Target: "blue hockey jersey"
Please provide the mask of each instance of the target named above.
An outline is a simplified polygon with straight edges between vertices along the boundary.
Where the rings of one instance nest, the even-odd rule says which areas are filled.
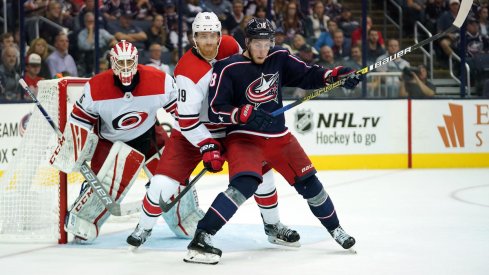
[[[209,120],[214,123],[229,125],[226,132],[231,133],[238,132],[269,137],[276,137],[284,135],[288,132],[283,114],[279,115],[271,126],[263,131],[259,131],[247,125],[240,125],[235,121],[234,116],[240,107],[246,104],[251,104],[269,113],[283,107],[281,90],[282,86],[295,87],[306,89],[315,89],[325,86],[324,77],[328,70],[316,65],[310,66],[291,54],[286,49],[277,46],[271,49],[263,64],[259,65],[254,63],[248,58],[243,55],[234,55],[215,64],[212,78],[209,89]]]

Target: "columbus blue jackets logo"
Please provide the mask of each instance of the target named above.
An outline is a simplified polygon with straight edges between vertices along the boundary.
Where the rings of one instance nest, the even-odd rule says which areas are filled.
[[[279,76],[278,72],[274,74],[267,74],[265,75],[262,73],[261,77],[255,80],[247,87],[246,91],[246,95],[247,99],[257,107],[261,104],[268,102],[273,101],[277,102],[278,98],[277,99],[279,83],[278,82]]]
[[[313,112],[310,110],[297,110],[295,113],[295,123],[294,123],[296,131],[301,134],[304,134],[312,130],[314,125],[313,120]]]
[[[148,115],[147,113],[143,112],[131,111],[133,112],[128,112],[121,115],[117,117],[112,121],[112,125],[115,130],[129,130],[137,127],[140,125],[147,119]]]

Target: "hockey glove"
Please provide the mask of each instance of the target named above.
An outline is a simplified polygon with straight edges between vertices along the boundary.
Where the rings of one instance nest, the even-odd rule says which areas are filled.
[[[338,66],[334,68],[333,68],[327,76],[326,75],[325,82],[327,84],[331,84],[343,79],[344,79],[344,83],[341,86],[347,89],[353,89],[357,86],[360,81],[361,80],[359,75],[355,74],[355,70],[349,67]]]
[[[235,121],[240,124],[244,124],[248,125],[252,128],[261,131],[265,129],[271,125],[275,118],[268,113],[264,111],[259,109],[255,109],[251,104],[247,104],[242,106],[238,110],[235,115]]]
[[[209,171],[214,173],[217,172],[222,171],[222,167],[224,163],[224,160],[221,155],[220,146],[219,142],[211,138],[207,138],[199,143],[198,145],[200,148],[200,153],[202,154],[202,158],[204,165]]]

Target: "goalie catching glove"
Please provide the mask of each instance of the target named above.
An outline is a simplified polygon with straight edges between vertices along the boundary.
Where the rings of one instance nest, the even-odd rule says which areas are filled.
[[[325,74],[325,84],[327,84],[328,85],[344,79],[344,83],[341,86],[347,89],[353,89],[357,86],[360,81],[361,80],[359,75],[355,74],[355,70],[349,67],[337,66]]]
[[[219,142],[211,138],[207,138],[199,143],[200,151],[205,168],[211,172],[215,173],[216,172],[222,171],[222,167],[224,163],[224,160],[221,155],[221,147]]]
[[[73,123],[68,123],[62,137],[58,139],[58,144],[50,159],[50,164],[62,172],[69,173],[79,171],[83,162],[91,159],[95,151],[98,141],[98,137],[88,129]]]
[[[234,120],[235,124],[244,124],[248,125],[254,129],[262,131],[269,127],[274,121],[274,117],[270,114],[260,109],[255,109],[251,104],[246,104],[237,109],[234,115]]]

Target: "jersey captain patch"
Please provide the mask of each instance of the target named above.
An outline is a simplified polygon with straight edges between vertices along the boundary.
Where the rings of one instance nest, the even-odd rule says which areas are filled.
[[[113,120],[112,123],[113,128],[117,130],[129,130],[137,127],[143,123],[147,118],[148,114],[144,112],[132,111],[120,115]]]
[[[273,101],[277,102],[278,88],[279,83],[278,82],[279,75],[278,72],[274,74],[263,74],[249,85],[246,90],[246,95],[247,99],[257,107],[261,104],[268,102]]]

